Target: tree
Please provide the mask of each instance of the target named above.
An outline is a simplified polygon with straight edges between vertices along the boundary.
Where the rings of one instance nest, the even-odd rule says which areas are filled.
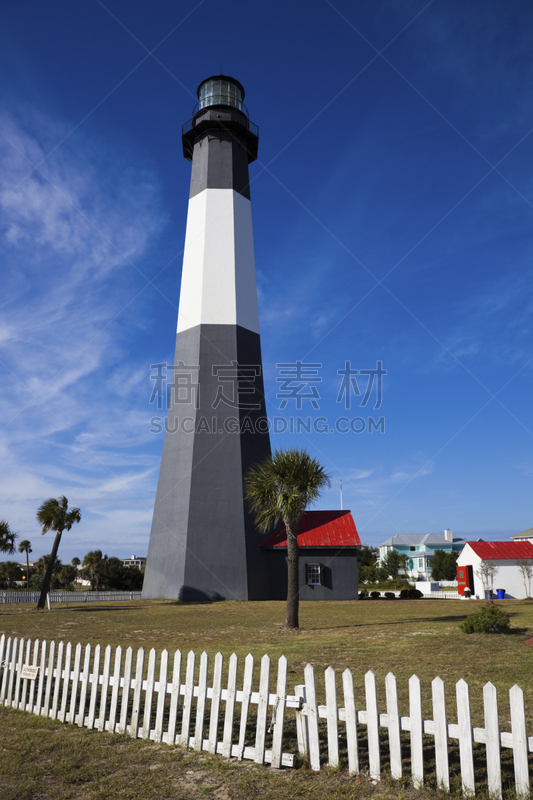
[[[18,547],[18,552],[22,554],[22,553],[26,553],[27,578],[27,585],[29,586],[30,579],[29,560],[29,553],[32,553],[31,542],[28,540],[23,540]]]
[[[408,559],[408,556],[393,549],[388,552],[382,560],[379,569],[382,577],[386,580],[391,577],[394,581],[398,576],[399,569],[405,570]]]
[[[0,552],[12,554],[15,552],[15,541],[17,537],[17,534],[11,531],[8,521],[2,520],[0,522]]]
[[[105,556],[104,567],[102,578],[102,588],[118,590],[133,591],[142,589],[144,575],[142,571],[134,566],[125,566],[120,559],[113,557],[109,557]]]
[[[77,569],[72,565],[67,564],[61,566],[56,575],[56,579],[61,589],[65,589],[71,584],[72,584],[77,576]]]
[[[492,604],[493,598],[492,598],[494,579],[499,570],[499,569],[491,560],[481,561],[481,562],[477,570],[475,571],[477,576],[481,579],[483,586],[484,593],[487,595],[488,602]]]
[[[81,513],[79,508],[68,509],[68,499],[63,495],[59,499],[51,498],[44,502],[39,508],[37,512],[37,520],[42,526],[42,535],[51,530],[56,532],[56,534],[48,566],[43,581],[40,598],[37,607],[39,609],[43,609],[46,601],[46,597],[50,589],[51,580],[58,549],[61,539],[64,530],[70,531],[74,523],[79,523],[81,519]]]
[[[98,591],[100,587],[100,580],[105,568],[105,562],[107,559],[107,554],[104,558],[100,549],[87,553],[82,562],[82,576],[91,582],[91,589]]]
[[[447,551],[436,549],[432,561],[432,571],[431,576],[434,581],[444,580],[451,581],[455,580],[457,576],[456,569],[456,562],[458,555],[458,553],[454,551]]]
[[[378,548],[372,547],[364,544],[358,551],[357,555],[358,571],[358,575],[360,583],[375,582],[377,579],[377,560],[379,553]]]
[[[0,581],[2,581],[5,586],[10,587],[13,581],[21,580],[23,573],[19,563],[12,561],[6,561],[4,562],[0,562]]]
[[[303,450],[287,449],[276,451],[264,461],[252,467],[245,478],[245,494],[259,530],[267,534],[281,519],[284,523],[287,536],[288,574],[288,585],[286,627],[290,629],[299,628],[299,568],[298,529],[301,518],[308,505],[316,501],[324,487],[330,484],[329,477],[322,465]]]
[[[528,559],[516,559],[516,564],[522,576],[524,582],[526,597],[531,597],[531,583],[533,576],[533,562]]]

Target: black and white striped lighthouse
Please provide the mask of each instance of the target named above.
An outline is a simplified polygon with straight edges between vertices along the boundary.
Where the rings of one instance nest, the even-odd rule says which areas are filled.
[[[267,576],[259,546],[262,538],[256,530],[243,500],[243,478],[251,465],[271,454],[264,399],[248,167],[257,157],[258,129],[247,118],[242,84],[220,74],[203,81],[198,88],[199,103],[192,119],[182,127],[183,155],[192,162],[192,170],[180,296],[173,382],[143,588],[143,597],[191,600],[207,598],[260,599],[268,597]]]

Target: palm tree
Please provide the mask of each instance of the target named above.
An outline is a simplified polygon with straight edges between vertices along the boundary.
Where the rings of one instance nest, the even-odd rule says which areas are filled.
[[[79,508],[68,509],[68,499],[62,495],[59,499],[51,498],[44,502],[39,508],[37,512],[37,520],[42,526],[42,535],[46,534],[50,530],[55,531],[56,535],[52,550],[43,581],[40,598],[37,607],[39,609],[44,609],[46,598],[50,588],[51,579],[57,554],[63,531],[71,529],[74,523],[79,523],[81,519],[81,514]]]
[[[325,486],[330,484],[329,476],[320,463],[303,450],[288,449],[276,451],[264,461],[252,467],[245,478],[245,494],[250,507],[255,517],[255,523],[261,532],[266,533],[282,519],[285,526],[287,537],[288,565],[288,588],[286,622],[286,627],[292,629],[299,628],[299,554],[297,534],[301,518],[308,505],[316,500]]]
[[[91,589],[98,591],[100,587],[100,580],[104,569],[107,556],[103,557],[101,549],[88,552],[85,556],[82,563],[83,575],[91,581]]]
[[[22,554],[22,553],[26,553],[27,578],[27,586],[29,586],[30,577],[29,574],[29,553],[32,553],[31,542],[28,540],[23,540],[18,547],[18,552]]]
[[[0,552],[12,554],[15,552],[15,541],[17,537],[17,534],[11,531],[8,521],[0,520]]]

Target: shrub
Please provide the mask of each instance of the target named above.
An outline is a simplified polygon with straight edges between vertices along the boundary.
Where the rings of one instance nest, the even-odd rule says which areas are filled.
[[[395,598],[395,594],[393,592],[387,591],[384,593],[384,597],[387,599],[393,599]]]
[[[370,597],[374,599],[380,598],[381,594],[379,591],[373,591],[370,593]]]
[[[401,590],[400,595],[401,599],[419,599],[423,597],[423,593],[419,590],[413,587]]]
[[[476,632],[481,633],[507,633],[510,629],[510,614],[498,606],[485,606],[467,615],[464,621],[460,626],[461,630],[468,634]]]

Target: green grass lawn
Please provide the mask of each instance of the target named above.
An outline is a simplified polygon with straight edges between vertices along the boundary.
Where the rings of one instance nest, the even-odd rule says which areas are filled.
[[[353,672],[359,705],[364,707],[364,673],[371,668],[377,674],[380,711],[385,711],[384,676],[391,670],[398,678],[401,714],[408,714],[408,679],[413,673],[421,677],[425,716],[431,718],[431,680],[438,675],[446,681],[450,722],[455,721],[455,682],[462,678],[470,683],[474,725],[483,725],[482,687],[490,679],[499,689],[501,729],[509,729],[508,689],[516,682],[525,690],[529,732],[533,734],[533,648],[524,642],[533,636],[533,601],[502,601],[511,616],[514,633],[504,636],[465,635],[458,629],[468,610],[481,606],[481,601],[428,600],[398,601],[376,600],[360,602],[301,603],[301,631],[292,633],[283,629],[285,604],[274,602],[249,603],[235,602],[189,605],[160,601],[63,605],[52,605],[52,611],[37,612],[31,605],[0,606],[0,631],[9,635],[138,648],[208,652],[211,660],[219,650],[227,657],[236,651],[242,669],[245,655],[250,651],[257,661],[267,652],[274,663],[282,653],[289,660],[289,690],[303,681],[303,667],[309,662],[315,666],[319,698],[323,702],[324,669],[331,664],[339,673],[348,666]],[[79,766],[62,776],[61,755],[44,755],[32,762],[32,776],[52,768],[56,793],[47,793],[46,783],[34,794],[19,787],[20,771],[9,779],[9,792],[0,791],[1,798],[103,798],[216,797],[220,799],[249,797],[252,785],[258,784],[264,797],[363,797],[367,796],[408,797],[435,796],[383,782],[376,788],[362,776],[358,785],[343,770],[312,775],[305,766],[276,775],[270,770],[229,764],[200,755],[82,730],[12,711],[1,709],[3,754],[24,730],[40,753],[56,746],[66,759],[88,759],[96,764],[93,778]],[[105,795],[108,773],[117,759],[122,762],[123,788]],[[192,771],[189,788],[180,793],[188,771]],[[0,776],[9,774],[1,764],[6,759],[0,752]],[[193,777],[198,770],[209,777],[199,782]],[[74,786],[71,782],[79,771],[81,776]],[[229,794],[219,793],[219,783],[226,789]],[[343,699],[339,674],[339,703]],[[138,772],[146,777],[129,779]],[[153,777],[145,779],[153,767]]]

